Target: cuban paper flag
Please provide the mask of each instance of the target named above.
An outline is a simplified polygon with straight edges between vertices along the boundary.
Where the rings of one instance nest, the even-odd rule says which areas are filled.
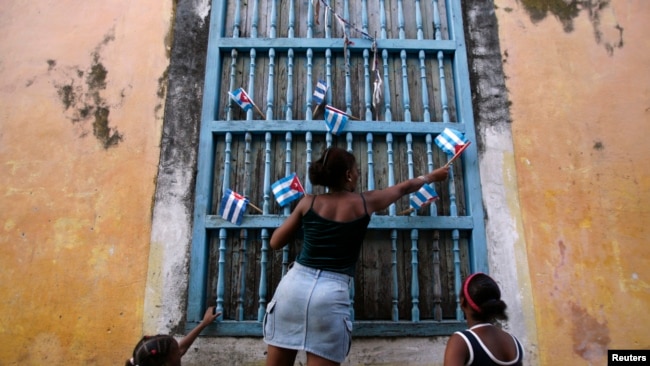
[[[463,150],[469,142],[462,133],[456,130],[445,128],[442,133],[437,136],[434,141],[445,153],[452,156]]]
[[[245,211],[247,207],[249,200],[237,193],[229,189],[228,188],[225,192],[220,204],[219,213],[224,219],[233,223],[233,224],[240,225]]]
[[[328,105],[325,108],[324,116],[328,131],[336,135],[338,135],[344,128],[348,120],[348,116],[344,112],[337,109]]]
[[[272,184],[272,190],[278,204],[282,207],[301,197],[304,193],[304,189],[300,182],[296,173],[292,173],[292,174],[279,180]]]
[[[245,111],[247,111],[253,108],[253,104],[245,90],[243,88],[239,88],[232,92],[228,92],[233,101],[234,101]]]
[[[418,191],[411,196],[410,201],[410,205],[413,209],[417,210],[439,198],[435,190],[432,186],[426,184],[421,187]]]
[[[317,105],[321,105],[323,101],[328,88],[326,82],[322,80],[319,79],[314,91],[312,99],[316,106]]]

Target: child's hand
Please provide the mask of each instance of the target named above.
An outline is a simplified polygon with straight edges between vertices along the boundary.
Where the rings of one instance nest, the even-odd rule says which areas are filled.
[[[215,312],[215,306],[212,306],[207,308],[202,321],[203,322],[207,324],[214,322],[221,314],[221,312]]]

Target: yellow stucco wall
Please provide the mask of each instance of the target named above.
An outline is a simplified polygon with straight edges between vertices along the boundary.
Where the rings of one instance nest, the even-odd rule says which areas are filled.
[[[144,286],[146,281],[150,234],[151,208],[157,170],[164,98],[164,73],[169,62],[166,41],[172,19],[172,2],[158,0],[93,2],[73,0],[2,1],[0,20],[0,365],[79,365],[84,364],[113,365],[122,363],[142,331]]]
[[[579,12],[572,17],[565,1],[496,0],[495,4],[511,110],[518,182],[538,334],[539,360],[542,365],[605,365],[607,349],[650,349],[650,333],[647,329],[650,319],[650,267],[647,263],[650,234],[650,145],[646,142],[650,133],[650,39],[650,25],[645,18],[650,12],[650,2],[642,0],[600,1],[581,4]]]

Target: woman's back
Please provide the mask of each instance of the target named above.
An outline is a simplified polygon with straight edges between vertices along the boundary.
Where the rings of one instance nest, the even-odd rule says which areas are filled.
[[[319,216],[325,219],[341,223],[353,221],[367,215],[362,195],[358,193],[342,191],[340,192],[325,194],[316,196],[312,201],[311,210]],[[306,197],[306,201],[312,199],[312,197]]]
[[[476,334],[480,341],[497,360],[508,363],[516,360],[520,358],[518,346],[516,343],[514,338],[508,333],[494,326],[491,325],[480,327],[475,326],[472,330],[474,334]]]

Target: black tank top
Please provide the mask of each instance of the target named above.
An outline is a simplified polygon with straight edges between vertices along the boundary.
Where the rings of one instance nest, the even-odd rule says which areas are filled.
[[[367,210],[365,199],[361,193],[364,206],[365,215],[348,222],[338,222],[321,217],[313,209],[314,195],[309,211],[302,217],[304,237],[302,249],[296,261],[301,264],[313,268],[347,274],[353,277],[361,246],[370,220]]]

